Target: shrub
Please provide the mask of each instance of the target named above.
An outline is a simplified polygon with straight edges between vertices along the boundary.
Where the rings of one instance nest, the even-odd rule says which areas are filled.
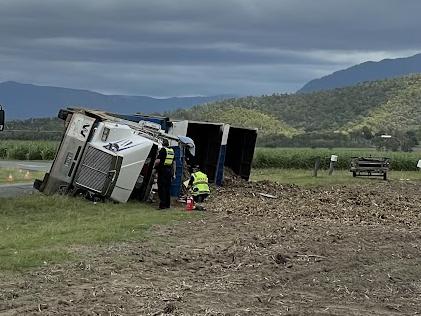
[[[23,160],[49,160],[53,159],[57,148],[58,144],[57,142],[44,141],[10,141],[12,140],[4,141],[0,141],[0,159],[12,159]]]
[[[253,168],[273,168],[296,169],[310,169],[314,167],[316,159],[320,158],[321,162],[320,167],[326,170],[329,166],[330,160],[330,156],[334,154],[338,156],[337,169],[348,169],[352,157],[370,156],[375,157],[387,157],[391,159],[391,169],[395,170],[410,171],[418,170],[416,166],[419,159],[421,159],[421,153],[415,152],[410,153],[402,152],[381,152],[368,148],[363,148],[349,149],[345,148],[339,149],[279,148],[257,148],[255,152],[253,163]]]

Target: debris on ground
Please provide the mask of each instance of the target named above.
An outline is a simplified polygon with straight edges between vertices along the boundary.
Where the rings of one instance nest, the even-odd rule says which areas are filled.
[[[103,246],[87,246],[85,250],[78,247],[77,254],[82,257],[83,267],[96,267],[87,269],[73,263],[42,267],[37,270],[11,276],[0,276],[0,313],[13,314],[38,314],[39,310],[52,315],[160,315],[164,314],[185,315],[314,315],[372,315],[417,314],[420,309],[421,283],[421,197],[419,184],[399,181],[360,185],[305,188],[266,181],[249,183],[232,177],[231,184],[214,189],[206,205],[207,211],[184,222],[155,228],[150,234],[151,239]],[[276,199],[260,196],[260,192],[276,196]]]

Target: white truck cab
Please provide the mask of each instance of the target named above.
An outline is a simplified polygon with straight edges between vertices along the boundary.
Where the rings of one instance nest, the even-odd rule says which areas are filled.
[[[135,123],[122,120],[104,112],[84,110],[70,110],[61,110],[58,116],[66,121],[66,129],[49,173],[47,173],[43,180],[36,180],[33,187],[46,194],[63,193],[73,195],[81,194],[86,196],[102,198],[124,203],[128,201],[130,197],[145,201],[149,193],[152,182],[152,169],[159,150],[162,146],[161,141],[165,135],[160,129],[159,125],[148,122]]]

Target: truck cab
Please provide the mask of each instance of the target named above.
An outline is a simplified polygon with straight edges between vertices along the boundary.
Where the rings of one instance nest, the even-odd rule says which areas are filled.
[[[107,199],[124,203],[133,198],[144,201],[149,195],[152,179],[153,166],[159,150],[162,146],[161,142],[163,133],[158,125],[148,122],[140,122],[136,123],[125,121],[108,113],[98,111],[69,109],[60,111],[59,115],[65,122],[65,131],[49,173],[45,175],[44,179],[35,181],[34,187],[45,194],[49,195],[57,193],[62,193],[72,195],[82,195],[95,198]]]

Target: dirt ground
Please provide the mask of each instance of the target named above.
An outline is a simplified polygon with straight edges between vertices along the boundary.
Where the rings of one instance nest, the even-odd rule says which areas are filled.
[[[215,191],[206,206],[208,211],[190,221],[153,229],[151,238],[144,242],[121,243],[117,245],[76,249],[83,254],[84,261],[40,268],[13,278],[6,276],[0,277],[0,315],[268,315],[415,315],[421,313],[421,190],[417,183],[370,183],[360,186],[341,186],[307,189],[266,182],[248,183],[232,180],[230,185]],[[258,193],[270,194],[277,198],[262,196]]]

